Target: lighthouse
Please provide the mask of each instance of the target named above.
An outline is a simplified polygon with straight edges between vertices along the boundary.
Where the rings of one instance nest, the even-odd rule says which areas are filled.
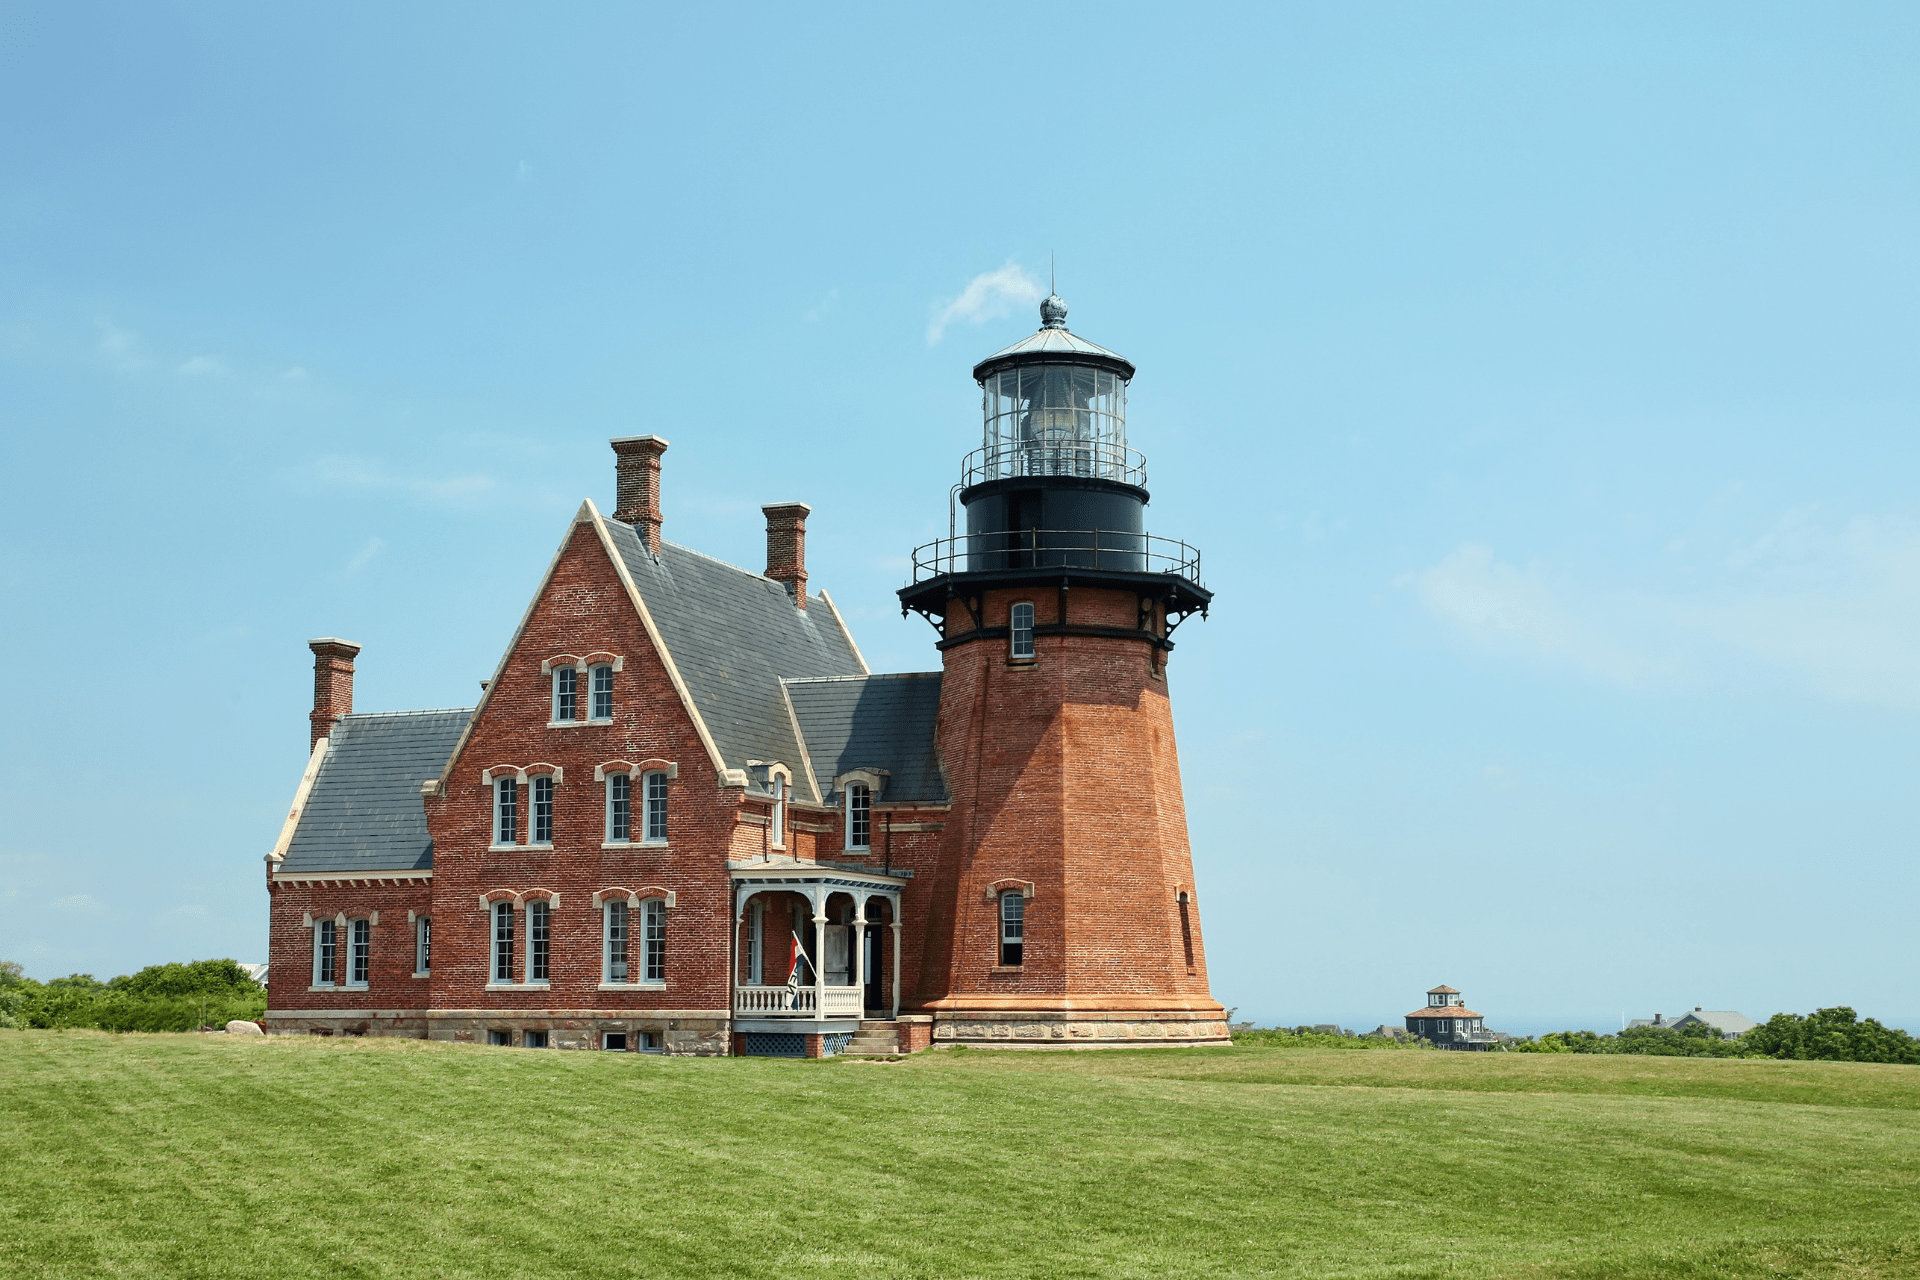
[[[1051,295],[1041,302],[1039,331],[975,364],[972,375],[982,391],[983,441],[962,463],[950,536],[915,549],[901,605],[934,624],[942,661],[936,746],[952,801],[939,854],[917,888],[922,954],[907,1007],[933,1016],[935,1041],[1013,1045],[1225,1043],[1223,1007],[1211,998],[1181,788],[1169,685],[1175,631],[1211,605],[1197,549],[1149,530],[1147,459],[1128,443],[1125,397],[1136,370],[1131,360],[1070,332],[1065,301]]]

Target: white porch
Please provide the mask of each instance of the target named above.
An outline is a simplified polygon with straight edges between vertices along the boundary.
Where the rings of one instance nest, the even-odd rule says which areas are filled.
[[[863,1018],[898,1018],[899,1000],[902,890],[911,873],[888,874],[785,859],[730,864],[734,889],[736,955],[734,959],[732,1008],[738,1029],[743,1021],[761,1028],[803,1031],[852,1029]],[[777,939],[765,928],[765,907],[780,898],[793,905],[784,918],[791,925],[807,925],[811,936],[794,933],[800,947],[792,948],[785,929]],[[884,993],[884,1004],[872,1003],[878,993]]]

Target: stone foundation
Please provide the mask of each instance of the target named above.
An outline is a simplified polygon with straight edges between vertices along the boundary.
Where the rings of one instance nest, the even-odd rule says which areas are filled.
[[[486,1044],[492,1031],[508,1032],[517,1046],[526,1031],[546,1032],[550,1049],[598,1049],[606,1032],[621,1033],[628,1036],[628,1052],[638,1052],[642,1032],[659,1033],[661,1047],[654,1051],[669,1056],[729,1056],[731,1020],[725,1013],[710,1011],[568,1011],[534,1010],[360,1011],[269,1011],[264,1019],[269,1034],[372,1035]]]
[[[1224,1019],[1190,1011],[980,1011],[954,1010],[935,1013],[932,1031],[933,1045],[966,1045],[974,1047],[1050,1049],[1231,1045],[1231,1037]]]

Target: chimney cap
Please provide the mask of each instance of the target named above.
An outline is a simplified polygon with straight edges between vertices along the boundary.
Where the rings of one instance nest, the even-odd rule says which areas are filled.
[[[324,648],[330,648],[343,649],[349,651],[348,656],[356,655],[363,649],[361,645],[336,637],[322,637],[313,639],[308,642],[308,647],[317,654]]]
[[[784,501],[762,505],[763,515],[771,516],[797,510],[803,517],[811,513],[811,508],[809,504],[798,501]]]
[[[631,436],[610,438],[610,444],[616,446],[634,444],[653,444],[664,450],[670,446],[670,442],[660,436],[652,434],[644,434]]]

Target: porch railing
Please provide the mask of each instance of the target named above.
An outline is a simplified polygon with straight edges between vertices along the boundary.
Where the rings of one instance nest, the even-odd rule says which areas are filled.
[[[759,986],[747,985],[735,987],[734,1010],[736,1014],[814,1018],[861,1015],[864,1011],[864,988],[852,986],[830,986],[825,988],[823,1007],[816,999],[816,988],[807,985],[793,990],[783,984]]]

